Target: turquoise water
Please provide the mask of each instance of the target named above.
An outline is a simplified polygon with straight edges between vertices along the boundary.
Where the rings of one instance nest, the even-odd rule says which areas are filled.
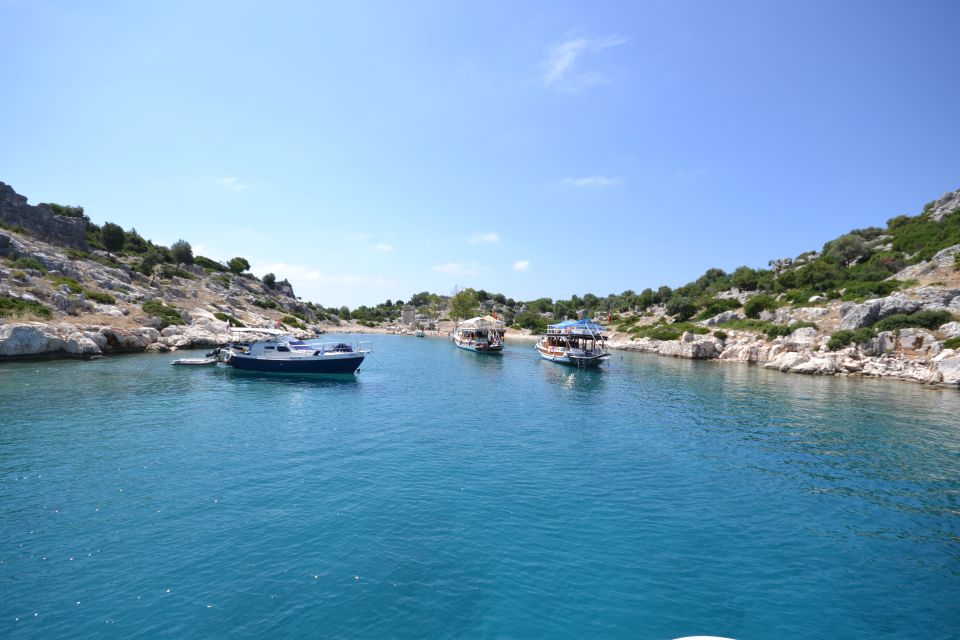
[[[606,371],[579,371],[538,359],[528,343],[510,343],[502,358],[465,352],[442,340],[376,335],[374,356],[357,381],[265,377],[222,369],[170,367],[171,356],[122,356],[87,362],[6,363],[0,375],[0,638],[170,637],[665,638],[705,633],[741,638],[952,638],[960,635],[960,392],[886,381],[803,377],[749,367],[617,353]]]

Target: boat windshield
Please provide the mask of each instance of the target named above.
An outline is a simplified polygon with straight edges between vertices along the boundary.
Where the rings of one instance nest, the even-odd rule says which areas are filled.
[[[295,340],[290,340],[286,343],[293,349],[303,351],[312,351],[314,348],[302,341],[294,339]]]

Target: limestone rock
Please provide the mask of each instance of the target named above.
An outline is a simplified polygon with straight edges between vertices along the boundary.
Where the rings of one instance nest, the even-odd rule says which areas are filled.
[[[0,356],[12,357],[23,356],[32,356],[58,352],[64,350],[65,342],[52,326],[36,323],[13,323],[0,326]]]
[[[928,214],[933,221],[940,221],[958,208],[960,208],[960,190],[952,192],[948,192],[935,201]]]
[[[939,331],[943,334],[944,338],[948,339],[956,337],[960,337],[960,322],[955,321],[943,325],[939,327]]]

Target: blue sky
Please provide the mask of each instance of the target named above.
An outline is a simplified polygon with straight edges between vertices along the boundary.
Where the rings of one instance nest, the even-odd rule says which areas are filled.
[[[960,50],[950,28],[960,22],[958,2],[531,2],[527,3],[61,2],[0,0],[0,123],[0,178],[34,201],[82,205],[95,222],[114,221],[166,245],[182,237],[211,258],[247,257],[257,275],[270,271],[292,280],[299,296],[329,306],[371,304],[427,290],[448,294],[456,285],[499,291],[518,300],[683,284],[710,267],[765,266],[768,259],[800,254],[852,228],[880,224],[893,215],[918,212],[924,203],[960,185]]]

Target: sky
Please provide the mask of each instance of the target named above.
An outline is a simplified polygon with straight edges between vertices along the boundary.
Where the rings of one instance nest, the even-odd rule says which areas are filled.
[[[164,245],[185,238],[198,254],[218,259],[247,257],[255,274],[290,278],[299,297],[327,306],[373,304],[426,290],[447,295],[457,287],[481,288],[521,300],[683,285],[709,268],[766,267],[768,260],[801,254],[853,228],[882,224],[893,215],[918,213],[925,203],[960,185],[960,50],[950,26],[960,23],[960,2],[847,1],[459,2],[136,2],[0,0],[0,179],[34,202],[82,205],[94,222],[112,221]]]

